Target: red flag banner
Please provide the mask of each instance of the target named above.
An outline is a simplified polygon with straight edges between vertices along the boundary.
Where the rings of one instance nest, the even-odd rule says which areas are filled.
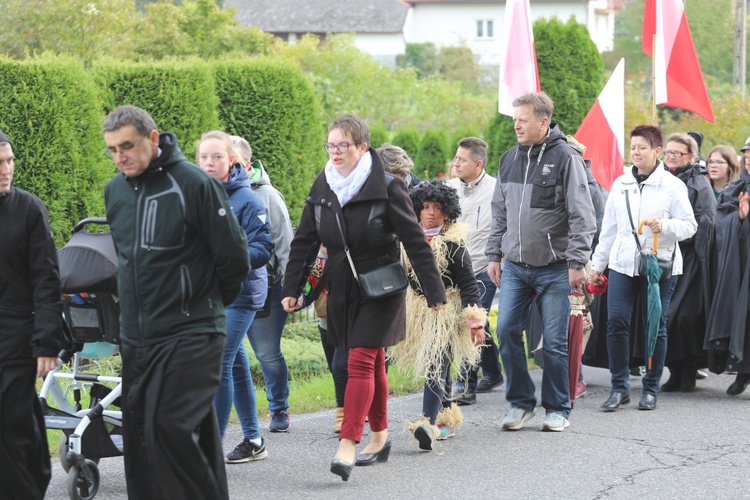
[[[646,0],[644,14],[642,50],[654,58],[655,68],[654,74],[656,103],[693,112],[710,122],[714,122],[715,118],[705,84],[685,12],[681,0]]]
[[[574,137],[587,148],[583,158],[591,160],[591,170],[597,182],[605,189],[609,191],[615,179],[623,174],[624,158],[624,59],[621,59],[598,98],[584,119]]]

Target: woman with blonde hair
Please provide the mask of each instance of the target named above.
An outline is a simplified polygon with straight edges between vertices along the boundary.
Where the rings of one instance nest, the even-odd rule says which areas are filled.
[[[255,316],[256,311],[264,307],[267,291],[267,275],[266,264],[270,257],[273,246],[265,208],[262,202],[253,192],[241,157],[233,147],[231,139],[225,132],[212,131],[204,134],[198,142],[197,153],[199,166],[210,175],[220,181],[227,192],[234,213],[246,234],[251,270],[243,282],[240,296],[226,308],[227,326],[227,341],[223,357],[221,381],[214,402],[222,440],[228,423],[232,405],[236,407],[245,439],[224,459],[228,463],[241,463],[265,458],[267,453],[263,439],[260,435],[256,406],[255,391],[243,345],[243,340]],[[237,356],[241,357],[241,370],[232,370]],[[240,377],[242,383],[232,384],[235,376]]]

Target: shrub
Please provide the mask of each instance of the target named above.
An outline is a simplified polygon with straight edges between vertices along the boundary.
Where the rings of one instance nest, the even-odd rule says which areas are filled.
[[[84,69],[83,64],[72,58],[47,56],[18,62],[0,57],[0,127],[11,139],[17,160],[13,184],[42,198],[47,207],[56,245],[61,246],[69,237],[73,225],[86,216],[103,215],[103,185],[114,171],[112,165],[102,154],[104,144],[101,133],[101,106],[95,85]]]
[[[371,146],[376,149],[384,143],[389,142],[389,132],[384,126],[380,125],[374,125],[369,127],[371,135]]]
[[[433,179],[438,177],[440,173],[445,173],[448,159],[451,156],[447,148],[447,138],[445,132],[441,130],[428,130],[424,135],[420,144],[419,152],[414,160],[416,170],[420,172],[424,170],[430,173],[425,180]]]
[[[109,60],[95,65],[95,74],[103,92],[105,115],[122,105],[130,104],[143,108],[153,117],[159,130],[173,132],[177,137],[180,148],[189,159],[194,160],[196,142],[202,133],[219,127],[216,93],[212,71],[209,65],[198,60],[190,60],[182,62],[165,62],[137,63]]]
[[[391,142],[395,145],[400,147],[405,150],[412,159],[415,159],[419,151],[420,139],[420,133],[414,128],[405,128],[396,133]]]
[[[296,223],[300,216],[312,181],[325,164],[326,158],[322,145],[325,139],[324,130],[320,121],[320,109],[312,88],[300,70],[290,63],[263,59],[255,59],[246,61],[232,60],[213,63],[219,107],[219,118],[225,131],[246,138],[252,146],[254,157],[262,161],[275,186],[285,197],[292,221]]]

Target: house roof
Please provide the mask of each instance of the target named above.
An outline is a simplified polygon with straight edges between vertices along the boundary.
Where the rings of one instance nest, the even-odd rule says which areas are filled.
[[[348,32],[371,33],[402,33],[409,6],[401,0],[335,0],[225,0],[225,7],[233,7],[236,11],[235,19],[242,24],[256,27],[264,31],[274,33],[337,33]]]

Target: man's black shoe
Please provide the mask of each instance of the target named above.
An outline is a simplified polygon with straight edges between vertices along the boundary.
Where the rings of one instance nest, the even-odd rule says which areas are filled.
[[[603,411],[608,412],[613,412],[617,410],[620,406],[624,404],[628,404],[630,401],[629,393],[625,392],[612,391],[608,399],[603,403],[601,407]]]
[[[750,383],[750,374],[746,373],[738,373],[736,378],[734,382],[730,385],[726,392],[729,396],[736,396],[744,392],[747,388]]]
[[[643,392],[643,393],[639,402],[638,410],[654,410],[656,407],[656,395],[652,393],[648,392]]]
[[[497,387],[503,384],[504,380],[502,374],[497,375],[492,377],[482,377],[479,381],[476,388],[476,393],[485,393],[490,392]]]
[[[464,393],[456,397],[456,403],[460,406],[472,405],[476,403],[476,392],[468,390]]]

